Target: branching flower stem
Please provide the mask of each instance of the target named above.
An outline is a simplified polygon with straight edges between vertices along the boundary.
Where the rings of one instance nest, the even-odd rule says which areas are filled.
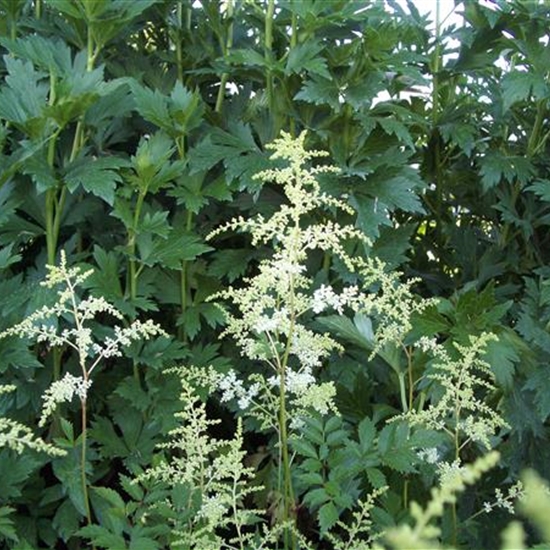
[[[0,338],[7,336],[18,336],[49,344],[60,359],[62,348],[72,349],[77,353],[81,376],[75,376],[67,371],[62,379],[55,379],[43,396],[44,402],[39,426],[44,426],[48,417],[55,412],[59,403],[72,400],[76,394],[80,402],[81,434],[80,476],[85,516],[88,524],[92,524],[92,518],[86,472],[87,444],[88,435],[87,424],[87,393],[92,384],[90,376],[102,359],[122,355],[120,348],[128,345],[133,341],[166,334],[150,320],[144,323],[137,321],[124,328],[114,327],[114,337],[108,337],[101,343],[94,341],[92,330],[86,324],[99,313],[107,313],[120,321],[124,318],[121,313],[104,299],[91,297],[81,299],[78,295],[78,287],[92,272],[82,272],[78,267],[68,268],[65,254],[62,250],[60,266],[48,265],[48,275],[42,285],[48,288],[61,287],[57,292],[57,302],[52,306],[45,306],[32,314],[20,323],[0,333]],[[50,324],[53,319],[58,320],[63,319],[68,321],[69,327],[60,329]]]
[[[279,396],[279,429],[283,471],[283,484],[284,514],[283,521],[294,520],[294,511],[295,502],[289,456],[287,425],[286,394],[286,368],[287,366],[293,339],[296,315],[294,297],[295,290],[294,281],[294,274],[290,273],[290,301],[289,305],[290,313],[290,324],[287,341],[279,372],[280,393]],[[291,548],[295,548],[294,531],[285,530],[285,548],[288,542],[291,542]],[[292,541],[288,541],[290,537]]]

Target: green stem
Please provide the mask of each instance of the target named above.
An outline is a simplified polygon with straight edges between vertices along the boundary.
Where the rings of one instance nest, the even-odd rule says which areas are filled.
[[[139,192],[134,213],[133,226],[129,232],[128,245],[129,253],[131,257],[129,261],[129,291],[131,304],[134,304],[137,297],[138,281],[141,270],[134,259],[137,244],[136,243],[137,230],[145,197],[147,193],[147,189],[146,189]],[[140,377],[138,364],[134,358],[133,363],[133,375],[136,381],[140,382]]]
[[[183,6],[181,2],[178,2],[176,10],[177,24],[177,31],[175,34],[176,65],[177,75],[177,80],[183,84],[183,61],[182,38],[183,16]]]
[[[42,0],[35,0],[35,17],[36,19],[40,19],[42,14]]]
[[[55,265],[56,247],[56,243],[53,229],[54,225],[55,205],[55,189],[48,189],[46,193],[46,202],[45,206],[46,210],[45,215],[46,235],[47,257],[47,261],[49,265]]]
[[[87,32],[87,71],[90,72],[93,68],[94,63],[96,55],[98,55],[94,52],[94,48],[92,28],[89,21],[88,23]]]
[[[46,245],[47,247],[47,259],[49,265],[55,265],[56,252],[59,229],[55,230],[56,222],[61,215],[59,211],[59,205],[57,197],[57,189],[51,188],[46,191],[45,204]],[[48,166],[53,170],[55,159],[55,150],[58,137],[60,133],[61,129],[57,129],[51,136],[48,144],[47,159]],[[55,101],[55,88],[51,92],[50,100]]]
[[[185,260],[181,261],[180,284],[180,300],[181,314],[183,315],[186,311],[188,307],[189,294],[188,283],[188,270],[189,262]],[[193,213],[188,209],[186,217],[186,230],[189,234],[193,227]],[[183,323],[180,326],[179,335],[181,341],[186,341],[187,337]]]
[[[407,394],[405,384],[405,372],[399,372],[398,375],[400,393],[401,405],[404,413],[408,412],[409,409],[407,401]]]
[[[437,129],[439,118],[439,97],[440,89],[439,74],[441,59],[441,43],[440,39],[441,35],[440,4],[440,0],[436,0],[435,19],[435,47],[433,56],[432,73],[433,82],[432,101],[432,134],[435,138],[434,152],[436,171],[435,177],[436,195],[436,206],[438,218],[441,216],[442,196],[442,178],[441,155],[439,133]]]
[[[439,75],[441,56],[441,44],[440,39],[441,33],[440,10],[440,0],[436,0],[435,21],[435,45],[432,69],[433,84],[432,99],[432,122],[435,127],[438,118],[439,102]]]
[[[14,18],[10,20],[10,38],[13,40],[15,40],[17,36],[17,30],[16,19]]]
[[[291,30],[290,43],[290,47],[293,48],[297,46],[297,30],[298,26],[297,21],[297,16],[295,11],[293,9],[291,17]],[[295,1],[291,1],[291,5],[293,8],[294,2]]]
[[[81,484],[86,515],[88,526],[92,523],[91,511],[88,490],[88,486],[86,474],[86,458],[87,436],[87,401],[85,398],[81,400],[81,420],[82,426],[81,439],[82,443],[81,452]]]
[[[128,244],[129,252],[130,256],[134,256],[136,249],[136,239],[138,226],[144,201],[147,191],[139,191],[134,213],[133,224],[129,235]],[[137,286],[139,273],[137,269],[136,261],[132,258],[129,263],[130,277],[129,283],[130,295],[130,299],[133,303],[137,296]]]
[[[273,22],[275,10],[275,0],[268,0],[265,22],[265,32],[264,53],[264,57],[268,65],[269,63],[272,52],[273,34]],[[272,70],[266,67],[266,86],[267,102],[269,109],[273,117],[274,111],[273,80]]]
[[[325,251],[323,255],[323,262],[322,269],[325,273],[328,279],[328,277],[332,260],[332,255],[327,251]]]
[[[414,388],[414,383],[412,361],[412,352],[405,345],[404,348],[407,359],[407,366],[409,389],[408,404],[409,410],[413,410]]]
[[[535,121],[528,141],[527,150],[527,156],[532,157],[537,150],[540,134],[543,124],[546,113],[546,105],[545,107],[546,100],[542,100],[537,103],[537,108]]]
[[[293,520],[294,513],[294,501],[295,503],[293,488],[288,447],[287,417],[286,404],[286,385],[285,368],[283,367],[280,372],[279,419],[279,428],[283,473],[283,498],[284,510],[283,521]],[[295,545],[292,534],[289,538],[288,529],[285,529],[285,548],[288,548],[289,539],[291,540],[290,547],[295,549]],[[291,333],[293,328],[293,321],[291,321]]]
[[[221,45],[222,53],[224,57],[228,56],[232,47],[233,41],[233,21],[234,7],[233,0],[228,0],[227,5],[227,10],[226,12],[229,23],[225,44],[221,40]],[[225,97],[225,89],[229,76],[227,72],[224,72],[221,77],[215,108],[215,112],[220,113],[222,109],[223,102]]]
[[[290,274],[290,287],[289,291],[290,299],[289,307],[290,315],[290,324],[284,354],[279,366],[279,430],[280,444],[283,472],[283,504],[284,508],[283,521],[294,521],[294,511],[295,501],[290,464],[289,448],[288,443],[286,397],[286,370],[291,350],[296,319],[295,296],[295,286],[294,275]],[[285,549],[289,548],[296,549],[296,543],[294,530],[285,529],[284,539],[285,543]],[[300,230],[297,221],[296,230]]]

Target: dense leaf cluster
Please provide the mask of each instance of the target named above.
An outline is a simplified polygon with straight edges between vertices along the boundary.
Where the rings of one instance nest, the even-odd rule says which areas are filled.
[[[432,383],[439,367],[407,346],[423,337],[436,339],[457,362],[451,342],[468,347],[471,338],[494,332],[481,360],[490,367],[495,383],[480,396],[511,426],[490,443],[502,453],[499,467],[463,495],[454,511],[463,527],[453,541],[451,512],[443,518],[442,540],[467,548],[496,548],[506,516],[476,514],[497,487],[513,483],[521,469],[530,466],[550,478],[550,375],[550,185],[549,142],[550,57],[547,2],[515,0],[454,0],[462,22],[444,26],[444,13],[422,14],[412,0],[223,0],[0,0],[0,333],[53,302],[52,294],[37,284],[65,250],[71,264],[95,271],[84,283],[89,296],[106,299],[131,322],[152,319],[173,337],[131,344],[124,358],[108,358],[94,373],[94,390],[89,393],[86,468],[94,524],[86,527],[80,456],[82,441],[78,403],[64,404],[48,430],[37,430],[44,392],[54,382],[79,371],[78,354],[9,336],[0,340],[0,382],[16,389],[0,395],[2,426],[31,426],[37,435],[67,452],[62,456],[0,448],[0,501],[0,543],[10,548],[77,548],[150,549],[169,547],[173,509],[156,508],[157,523],[147,521],[153,504],[179,495],[130,481],[171,452],[157,448],[174,428],[181,403],[177,377],[164,372],[165,367],[186,364],[248,374],[255,368],[230,341],[219,342],[225,315],[208,298],[256,273],[270,248],[231,232],[205,237],[232,219],[268,218],[288,202],[280,186],[264,184],[253,176],[271,167],[266,146],[283,131],[295,136],[307,129],[307,148],[325,150],[340,174],[325,173],[318,179],[326,196],[344,197],[351,208],[336,214],[343,224],[353,224],[369,242],[367,253],[417,279],[415,292],[440,300],[417,314],[402,345],[373,352],[373,329],[369,317],[325,314],[313,324],[346,347],[322,368],[322,381],[336,384],[336,403],[342,417],[308,419],[303,439],[290,441],[296,462],[297,526],[318,548],[332,548],[325,533],[351,518],[353,506],[387,485],[372,511],[373,535],[409,518],[409,500],[425,501],[436,474],[419,450],[433,448],[448,452],[441,434],[385,420],[441,398],[442,388]],[[250,421],[243,428],[246,462],[255,472],[259,490],[245,491],[251,509],[276,522],[281,506],[275,483],[278,451],[273,440]],[[307,266],[316,283],[342,287],[354,281],[345,265],[328,252],[312,254]],[[234,411],[203,393],[202,400],[221,423],[207,427],[221,440],[235,431]],[[106,337],[111,320],[106,314],[92,329],[99,339]],[[479,455],[480,447],[472,442],[459,449],[465,462]],[[325,223],[325,213],[308,212],[311,224]],[[361,246],[347,253],[365,254]]]

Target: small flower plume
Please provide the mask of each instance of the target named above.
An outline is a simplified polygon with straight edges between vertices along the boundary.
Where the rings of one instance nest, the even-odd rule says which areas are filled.
[[[134,482],[155,481],[178,489],[179,493],[188,495],[184,509],[189,519],[181,519],[177,509],[181,504],[181,498],[169,499],[161,504],[175,510],[172,527],[175,539],[174,545],[197,550],[228,548],[252,549],[252,533],[246,531],[245,526],[255,523],[260,510],[245,508],[245,500],[262,488],[252,484],[253,469],[244,465],[244,458],[242,421],[238,422],[235,434],[231,439],[218,439],[212,436],[212,426],[219,424],[218,420],[208,419],[205,404],[198,395],[197,386],[212,391],[219,382],[219,374],[212,369],[203,370],[192,367],[176,367],[165,372],[177,374],[181,384],[180,398],[182,409],[176,415],[179,425],[169,433],[170,441],[159,446],[167,451],[165,460],[141,474]],[[224,544],[221,532],[229,529],[236,533],[229,546]]]
[[[344,350],[329,334],[313,332],[303,321],[307,313],[318,313],[330,309],[340,312],[357,297],[358,288],[351,285],[338,294],[327,284],[312,292],[313,281],[306,275],[306,261],[311,250],[318,249],[339,257],[354,271],[355,264],[345,251],[345,242],[353,239],[366,245],[365,236],[356,228],[331,221],[306,225],[301,221],[307,214],[320,209],[338,209],[351,214],[353,210],[346,202],[322,192],[317,177],[320,173],[339,172],[334,166],[309,166],[310,161],[328,154],[322,151],[305,151],[305,132],[295,139],[283,132],[281,137],[266,147],[273,150],[272,160],[281,159],[286,162],[286,166],[260,172],[255,178],[281,185],[288,200],[269,220],[260,215],[248,220],[237,218],[215,231],[210,238],[223,231],[242,231],[250,234],[254,245],[264,244],[273,245],[274,251],[272,257],[259,263],[257,275],[244,280],[244,285],[237,288],[231,287],[215,296],[234,304],[237,313],[226,312],[227,327],[222,336],[231,336],[249,359],[264,362],[272,372],[261,381],[254,377],[247,399],[237,382],[235,373],[231,372],[220,383],[223,399],[228,400],[228,384],[235,388],[232,393],[243,404],[255,411],[265,420],[271,415],[266,409],[272,403],[275,408],[272,413],[276,420],[277,401],[266,398],[266,394],[284,392],[296,413],[301,414],[309,410],[324,414],[334,409],[333,400],[335,389],[333,383],[319,383],[314,371],[322,365],[334,351],[340,352]]]
[[[44,402],[41,417],[39,423],[40,428],[45,426],[47,419],[55,410],[58,404],[65,402],[71,402],[75,394],[82,401],[86,400],[88,391],[92,384],[92,380],[86,380],[82,377],[76,377],[69,373],[66,373],[63,378],[52,383],[45,393],[43,397]]]
[[[0,449],[4,447],[11,449],[19,454],[23,453],[26,449],[31,449],[36,451],[45,453],[53,457],[67,455],[65,451],[43,441],[42,439],[35,437],[30,428],[16,421],[4,417],[0,417]],[[0,395],[6,393],[16,390],[15,386],[11,385],[0,385]]]
[[[499,460],[499,455],[495,450],[477,459],[474,463],[454,468],[441,478],[440,485],[431,489],[431,499],[424,509],[416,502],[411,502],[410,513],[413,521],[412,525],[404,523],[398,527],[389,529],[384,538],[397,550],[426,550],[432,548],[440,548],[438,540],[441,534],[441,528],[433,523],[443,515],[445,505],[454,504],[457,499],[457,495],[465,490],[467,486],[475,484],[486,472],[495,467]]]
[[[231,336],[249,359],[267,364],[271,372],[264,384],[255,379],[253,397],[243,400],[244,390],[235,390],[235,398],[248,406],[262,401],[262,410],[270,402],[262,388],[270,392],[279,389],[300,414],[310,409],[322,414],[335,410],[333,403],[335,389],[332,383],[319,384],[316,370],[335,352],[344,352],[343,347],[328,334],[315,332],[307,324],[312,315],[333,311],[341,315],[351,312],[367,315],[376,320],[373,355],[390,342],[401,342],[410,330],[412,315],[430,305],[432,301],[416,299],[412,291],[414,280],[401,284],[400,273],[387,273],[384,263],[365,254],[349,254],[350,246],[366,251],[370,243],[359,229],[329,219],[334,210],[353,215],[354,211],[344,199],[331,196],[321,190],[318,175],[325,173],[338,173],[337,167],[324,165],[311,166],[313,160],[327,156],[326,152],[305,150],[306,132],[295,138],[283,132],[280,138],[265,147],[274,151],[270,159],[283,161],[283,166],[263,171],[256,175],[256,179],[281,185],[288,201],[267,220],[262,214],[250,219],[236,218],[211,234],[209,238],[228,230],[250,233],[253,245],[273,246],[273,256],[259,263],[256,276],[244,279],[239,287],[230,287],[214,296],[234,305],[226,311],[227,326],[222,336]],[[339,291],[326,283],[316,288],[306,269],[308,254],[314,250],[319,250],[340,260],[357,279],[358,284],[344,285]],[[236,385],[236,373],[230,373],[220,388],[227,397],[227,384]],[[304,217],[314,212],[326,211],[328,215],[322,222],[315,222],[315,216]]]
[[[65,253],[62,251],[59,266],[47,266],[48,273],[41,285],[51,289],[61,287],[57,291],[57,300],[53,306],[44,306],[30,315],[20,323],[0,333],[0,337],[13,336],[46,343],[54,347],[67,347],[75,351],[78,357],[81,375],[77,377],[67,372],[61,380],[54,381],[45,394],[40,426],[44,425],[48,417],[60,402],[70,402],[75,395],[84,403],[92,382],[90,378],[93,371],[103,359],[122,355],[122,348],[129,345],[133,342],[167,334],[151,320],[143,322],[136,320],[127,327],[115,326],[112,334],[101,341],[96,341],[92,328],[89,324],[99,313],[107,313],[121,322],[123,314],[102,297],[89,296],[83,299],[79,295],[78,288],[91,274],[93,270],[83,271],[78,266],[68,267]]]
[[[411,411],[404,415],[412,423],[447,432],[456,442],[457,446],[456,450],[457,456],[459,451],[470,442],[477,442],[487,449],[491,448],[490,438],[500,429],[508,426],[504,419],[483,400],[486,393],[494,389],[492,382],[494,376],[488,363],[481,358],[489,341],[496,339],[495,335],[488,333],[475,337],[471,336],[469,346],[454,344],[458,356],[454,359],[442,345],[432,339],[422,338],[415,345],[423,351],[430,353],[435,359],[434,373],[428,376],[444,390],[442,394],[423,411]]]

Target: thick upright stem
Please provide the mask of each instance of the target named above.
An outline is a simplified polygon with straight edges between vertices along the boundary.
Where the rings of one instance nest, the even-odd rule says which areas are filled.
[[[279,430],[280,446],[283,475],[283,497],[284,509],[283,522],[294,521],[294,513],[295,499],[293,487],[288,440],[286,400],[286,370],[288,363],[293,342],[296,319],[295,290],[295,283],[294,274],[290,272],[289,297],[289,306],[290,324],[284,353],[279,365]],[[285,540],[285,548],[296,548],[295,534],[293,530],[285,529],[284,542]],[[296,230],[299,231],[299,220],[296,220]]]

